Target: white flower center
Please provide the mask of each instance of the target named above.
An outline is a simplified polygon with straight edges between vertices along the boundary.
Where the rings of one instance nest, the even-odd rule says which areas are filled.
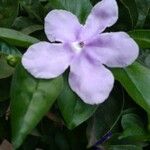
[[[72,48],[75,53],[79,53],[83,50],[84,44],[83,42],[73,42],[71,45]]]

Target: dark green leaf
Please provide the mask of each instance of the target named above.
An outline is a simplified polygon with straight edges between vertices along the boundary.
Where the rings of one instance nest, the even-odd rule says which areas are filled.
[[[94,115],[91,119],[88,125],[87,131],[88,143],[88,147],[90,147],[96,143],[101,138],[107,133],[113,129],[121,115],[124,103],[123,97],[121,95],[122,92],[118,90],[114,90],[108,99],[102,104],[99,107]]]
[[[68,80],[66,76],[65,78],[65,83],[64,88],[62,93],[59,97],[57,103],[58,101],[59,108],[67,126],[69,129],[73,129],[74,128],[89,118],[94,113],[97,108],[97,106],[94,106],[86,104],[71,90],[68,84]]]
[[[39,40],[35,38],[24,34],[18,31],[17,31],[10,29],[4,28],[0,28],[0,39],[1,39],[12,45],[23,47],[27,47],[31,45],[32,44],[39,42]]]
[[[0,3],[0,26],[6,27],[10,27],[17,16],[18,12],[19,5],[18,0],[1,0]]]
[[[133,30],[135,31],[130,31],[129,34],[138,44],[140,47],[140,48],[144,48],[144,49],[146,48],[150,48],[150,30]]]
[[[63,9],[71,12],[75,14],[83,24],[85,20],[89,13],[90,13],[92,6],[90,2],[90,0],[49,0],[49,4],[51,8],[52,7],[54,9]]]
[[[26,71],[21,65],[19,65],[16,70],[16,72],[13,78],[11,90],[11,115],[12,135],[12,140],[14,148],[18,148],[21,145],[27,134],[29,134],[34,127],[36,126],[41,119],[46,113],[55,101],[57,97],[60,93],[62,89],[62,78],[60,77],[56,79],[52,80],[39,80],[34,78],[29,74]]]
[[[147,68],[143,66],[136,62],[135,63],[128,67],[124,69],[114,69],[112,70],[114,74],[116,79],[121,83],[128,93],[133,99],[133,100],[148,112],[150,113],[150,70]]]

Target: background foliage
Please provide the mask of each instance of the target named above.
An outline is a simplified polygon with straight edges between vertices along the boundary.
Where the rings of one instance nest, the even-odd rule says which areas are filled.
[[[0,148],[5,147],[11,148],[13,144],[13,149],[26,150],[34,150],[38,148],[45,150],[83,150],[87,148],[91,149],[118,150],[150,150],[150,0],[118,0],[119,10],[119,21],[108,31],[126,31],[136,40],[140,47],[140,55],[137,61],[132,65],[124,69],[114,69],[112,70],[116,80],[114,88],[108,100],[98,106],[93,106],[83,103],[77,95],[71,91],[68,85],[67,78],[67,71],[64,75],[52,80],[42,80],[36,79],[26,72],[20,63],[21,56],[31,44],[35,43],[41,40],[47,40],[43,30],[44,18],[49,11],[53,9],[64,9],[70,11],[76,15],[83,24],[91,9],[99,0],[11,0],[0,0],[0,139],[2,143]]]

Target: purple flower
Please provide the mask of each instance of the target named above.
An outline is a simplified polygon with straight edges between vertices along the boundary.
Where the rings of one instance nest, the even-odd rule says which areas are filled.
[[[48,39],[52,42],[56,41],[60,41],[61,43],[40,42],[31,46],[24,55],[22,59],[22,64],[34,77],[39,78],[47,79],[54,78],[60,75],[70,66],[69,83],[71,88],[85,103],[92,104],[97,104],[102,102],[107,99],[113,87],[114,81],[113,74],[105,67],[125,67],[133,63],[138,56],[139,50],[138,46],[133,39],[129,37],[129,35],[124,32],[118,32],[102,33],[106,28],[111,26],[117,21],[118,17],[118,8],[116,0],[103,0],[95,5],[92,10],[86,21],[84,26],[80,24],[76,16],[69,12],[64,10],[53,10],[46,16],[45,21],[45,32]]]

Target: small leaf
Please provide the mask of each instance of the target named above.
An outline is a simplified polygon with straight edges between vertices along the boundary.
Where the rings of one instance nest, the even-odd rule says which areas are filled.
[[[62,93],[59,97],[57,102],[62,115],[65,121],[66,125],[69,129],[72,129],[76,127],[82,123],[89,118],[90,118],[97,108],[97,106],[89,105],[84,103],[70,88],[68,84],[68,79],[69,78],[65,77],[65,81],[64,88]]]
[[[147,68],[143,66],[136,62],[135,63],[128,67],[124,69],[114,69],[112,70],[114,74],[116,79],[121,83],[128,93],[133,99],[136,103],[140,105],[146,111],[150,113],[150,70]]]
[[[130,31],[129,34],[138,44],[140,47],[141,48],[145,48],[143,49],[150,48],[150,30],[133,30],[135,31]]]
[[[62,79],[63,78],[59,77],[53,80],[40,80],[36,79],[26,72],[26,70],[20,65],[16,68],[16,72],[14,75],[11,88],[11,116],[12,136],[12,141],[14,148],[18,148],[22,143],[25,138],[39,122],[42,118],[48,111],[51,108],[57,97],[60,93],[62,89]]]
[[[0,39],[1,39],[12,45],[23,47],[27,47],[31,45],[32,44],[39,42],[39,40],[35,38],[24,34],[18,31],[17,31],[10,29],[4,28],[0,28]]]
[[[90,2],[90,0],[49,0],[49,4],[51,8],[52,7],[54,9],[64,9],[68,11],[70,11],[76,15],[83,24],[85,20],[89,13],[90,13],[92,6]]]

